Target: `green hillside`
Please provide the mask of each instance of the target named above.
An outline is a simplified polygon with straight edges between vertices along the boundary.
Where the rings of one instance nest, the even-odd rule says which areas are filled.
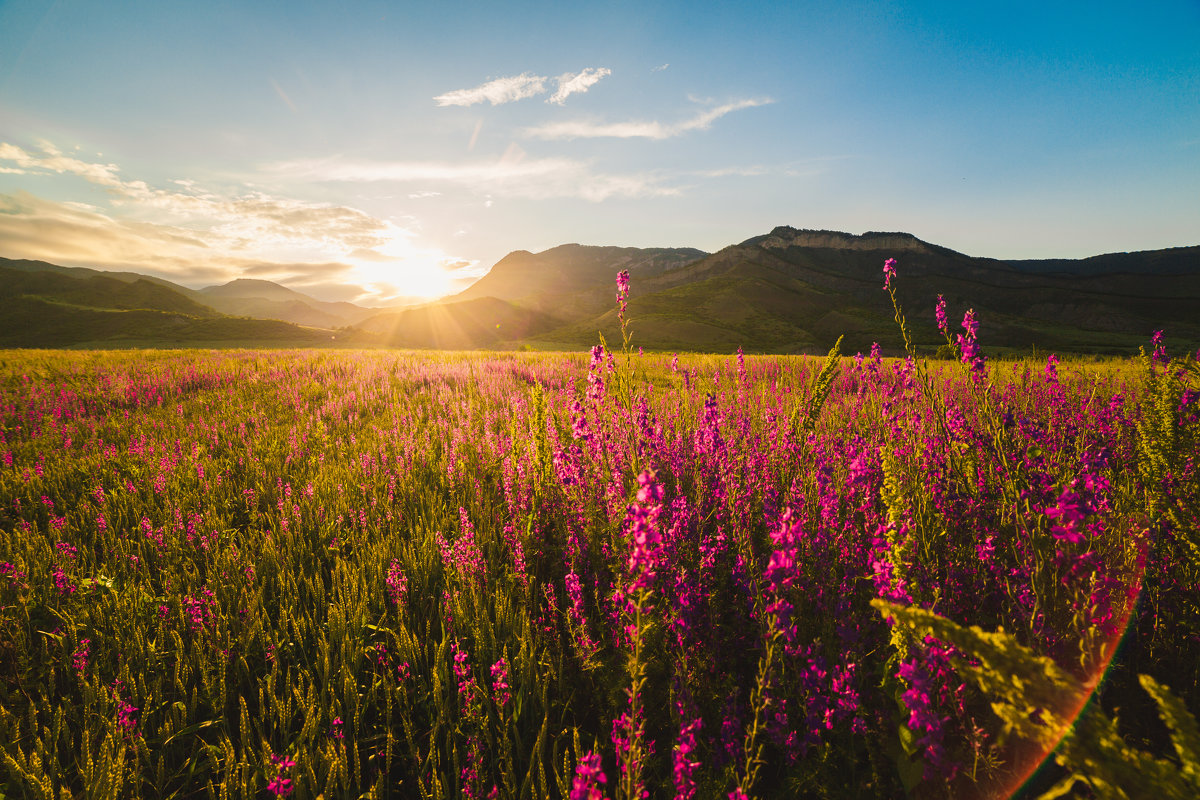
[[[101,274],[81,277],[46,271],[23,271],[0,267],[0,299],[11,300],[23,297],[40,299],[48,302],[85,308],[130,310],[139,309],[179,313],[195,316],[217,316],[218,312],[207,306],[203,305],[168,287],[145,279],[126,281]]]
[[[835,232],[778,229],[677,268],[635,280],[629,307],[636,344],[650,348],[732,350],[739,346],[754,352],[814,352],[826,350],[841,335],[848,351],[866,350],[876,341],[896,347],[892,307],[882,287],[882,263],[891,256],[899,262],[898,294],[917,344],[931,350],[944,341],[932,322],[937,296],[944,295],[954,328],[967,308],[974,308],[983,325],[983,341],[994,350],[1039,348],[1092,353],[1127,353],[1146,343],[1154,330],[1165,329],[1176,343],[1194,346],[1200,335],[1200,247],[1106,256],[1077,262],[1008,262],[970,257],[900,233],[870,233],[857,236]],[[578,317],[536,338],[566,346],[587,346],[600,330],[611,340],[619,331],[607,286],[576,306],[606,302],[603,313]]]
[[[848,233],[780,228],[710,254],[692,248],[634,248],[563,245],[538,253],[517,250],[500,260],[484,277],[459,295],[434,303],[384,312],[344,303],[324,303],[272,282],[243,279],[197,291],[140,275],[0,259],[0,346],[152,346],[190,343],[289,346],[347,345],[452,349],[585,348],[596,343],[599,331],[612,343],[620,339],[614,304],[616,272],[628,269],[633,288],[629,306],[635,345],[659,350],[776,353],[825,352],[841,335],[846,352],[866,351],[877,341],[890,353],[899,349],[890,299],[882,289],[882,266],[887,257],[898,260],[897,292],[917,347],[931,353],[944,342],[932,319],[938,295],[945,296],[953,334],[967,309],[975,309],[984,347],[991,352],[1050,350],[1066,353],[1130,354],[1162,329],[1173,346],[1195,349],[1200,343],[1200,246],[1102,255],[1086,259],[1006,261],[968,256],[903,233]]]

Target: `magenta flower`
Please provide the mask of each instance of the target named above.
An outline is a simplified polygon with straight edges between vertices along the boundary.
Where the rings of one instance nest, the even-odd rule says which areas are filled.
[[[628,563],[628,567],[632,582],[629,588],[630,595],[640,589],[649,588],[649,583],[653,580],[659,543],[661,538],[657,523],[663,496],[662,486],[656,483],[654,473],[646,469],[638,477],[637,502],[629,507],[627,519],[632,539],[632,546]]]
[[[62,596],[68,596],[75,592],[77,588],[60,566],[56,565],[52,572],[52,575],[56,589]]]
[[[293,790],[293,783],[292,779],[279,775],[275,775],[267,785],[267,790],[277,797],[289,795]]]
[[[508,672],[508,666],[506,661],[502,656],[490,669],[493,679],[493,690],[495,694],[497,704],[502,708],[511,700],[510,687],[507,682]]]
[[[89,663],[90,645],[90,639],[81,639],[78,647],[73,654],[73,664],[74,668],[80,677],[83,677]]]
[[[1164,366],[1169,363],[1169,358],[1165,344],[1164,337],[1164,332],[1161,330],[1156,330],[1152,336],[1153,352],[1152,358],[1153,362]]]
[[[294,781],[286,775],[287,771],[296,766],[296,761],[286,756],[271,754],[270,759],[276,770],[276,774],[267,785],[267,790],[277,797],[290,795],[294,788]]]
[[[701,764],[696,758],[696,732],[702,727],[702,719],[696,718],[681,727],[673,756],[675,795],[675,800],[693,800],[696,795],[696,782],[694,778],[695,771]]]
[[[970,366],[972,373],[978,377],[982,377],[986,359],[982,354],[977,340],[979,324],[975,318],[974,309],[969,309],[965,312],[962,324],[965,333],[957,335],[957,340],[960,350],[960,358],[961,362]]]
[[[946,303],[943,296],[939,294],[935,311],[935,316],[938,329],[944,335],[948,335],[948,325],[946,309]]]
[[[392,560],[387,571],[386,579],[387,591],[393,602],[398,608],[402,608],[406,600],[408,588],[408,581],[398,560]]]
[[[0,562],[0,577],[6,577],[10,588],[14,589],[21,585],[27,574],[10,562]]]
[[[1083,542],[1086,537],[1085,523],[1088,515],[1088,509],[1082,497],[1074,491],[1074,485],[1063,490],[1058,499],[1056,505],[1046,508],[1044,514],[1058,521],[1051,529],[1052,535],[1059,540],[1074,544]]]
[[[1044,372],[1045,379],[1048,384],[1059,385],[1057,368],[1059,360],[1055,354],[1049,354]]]
[[[569,800],[603,800],[603,794],[599,787],[607,782],[606,776],[602,768],[600,756],[593,752],[580,758],[569,796]]]
[[[891,289],[891,282],[896,274],[896,260],[893,258],[889,258],[884,262],[883,271],[885,277],[884,286],[885,291]]]
[[[460,507],[460,517],[461,533],[453,542],[449,542],[439,532],[435,538],[445,568],[456,573],[467,583],[482,587],[486,581],[486,561],[476,540],[474,528],[464,508]]]
[[[121,700],[118,704],[118,723],[126,733],[130,733],[136,727],[137,723],[135,715],[139,709],[128,702]]]
[[[605,391],[604,380],[602,376],[605,367],[604,356],[604,347],[597,345],[591,348],[591,359],[587,378],[588,386],[586,395],[589,400],[599,402],[603,399]]]

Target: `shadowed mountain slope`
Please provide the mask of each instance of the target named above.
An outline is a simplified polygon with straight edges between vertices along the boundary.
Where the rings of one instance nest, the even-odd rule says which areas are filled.
[[[0,267],[0,298],[7,300],[19,298],[37,298],[62,305],[95,308],[125,310],[138,309],[181,313],[196,316],[217,316],[218,312],[165,285],[139,277],[133,280],[111,277],[105,273],[87,274],[91,271],[72,274],[53,271],[24,271]]]
[[[966,308],[974,308],[982,322],[984,346],[1021,349],[1034,347],[1089,352],[1132,352],[1160,328],[1182,342],[1200,341],[1200,247],[1100,256],[1091,259],[1011,262],[971,257],[903,233],[866,233],[861,235],[780,227],[679,267],[634,277],[630,308],[636,344],[654,348],[731,350],[737,347],[766,352],[822,351],[844,333],[848,351],[868,349],[874,341],[895,346],[899,341],[890,302],[882,287],[883,260],[893,256],[899,263],[898,293],[916,343],[931,349],[943,341],[932,320],[937,296],[944,294],[955,329]],[[585,310],[601,306],[599,315],[580,314],[536,338],[548,346],[585,346],[596,341],[600,330],[611,342],[619,330],[611,298],[614,269],[605,285],[560,303],[560,308]],[[532,285],[522,302],[534,304]]]
[[[658,275],[704,257],[707,253],[691,248],[652,248],[604,247],[566,244],[536,254],[521,250],[508,254],[477,282],[451,299],[460,300],[494,297],[565,320],[602,312],[615,296],[614,279],[617,272],[627,269],[636,280]]]
[[[39,262],[14,262],[7,260],[0,262],[0,347],[56,347],[83,346],[104,347],[230,345],[285,346],[325,346],[336,340],[335,332],[268,319],[244,319],[227,316],[191,298],[197,294],[175,285],[129,273],[117,274],[79,268],[64,268]]]

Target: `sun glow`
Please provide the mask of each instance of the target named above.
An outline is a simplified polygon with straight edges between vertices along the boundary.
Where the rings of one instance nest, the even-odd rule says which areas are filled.
[[[415,264],[406,260],[371,263],[355,263],[353,271],[347,276],[351,281],[359,284],[372,295],[376,295],[382,300],[397,298],[424,298],[432,300],[452,292],[450,276],[439,263]]]
[[[365,251],[356,251],[347,260],[354,268],[347,277],[352,281],[358,283],[378,300],[386,302],[395,299],[435,299],[451,293],[456,289],[455,272],[473,266],[473,263],[452,257],[436,247],[425,247],[414,243],[410,233],[394,226],[383,243]]]

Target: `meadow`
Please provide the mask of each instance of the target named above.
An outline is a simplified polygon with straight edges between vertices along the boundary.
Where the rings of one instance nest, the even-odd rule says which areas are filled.
[[[6,798],[474,797],[479,798],[1005,797],[1025,784],[1024,794],[1189,797],[1200,793],[1200,551],[1200,368],[1195,354],[1170,354],[1155,340],[1140,359],[1100,364],[985,360],[975,319],[948,325],[945,308],[923,310],[916,324],[941,327],[955,360],[829,354],[829,358],[641,354],[625,317],[629,283],[617,284],[625,341],[578,354],[351,351],[0,352],[0,778]],[[895,348],[911,345],[898,308]]]

